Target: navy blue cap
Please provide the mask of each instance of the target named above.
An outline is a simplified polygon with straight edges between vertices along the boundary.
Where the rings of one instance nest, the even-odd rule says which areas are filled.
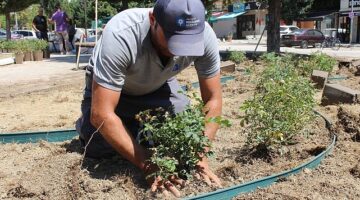
[[[169,51],[173,54],[177,56],[202,56],[204,53],[204,39],[205,17],[205,9],[203,3],[199,0],[157,0],[153,10],[153,13],[157,22],[159,23],[163,30],[168,43]]]

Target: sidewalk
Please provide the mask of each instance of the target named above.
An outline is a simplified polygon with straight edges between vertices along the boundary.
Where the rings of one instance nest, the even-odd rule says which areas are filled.
[[[259,38],[255,38],[257,39],[234,39],[230,42],[222,41],[220,41],[221,43],[233,45],[240,44],[252,44],[256,45],[259,41]],[[267,37],[265,36],[261,39],[260,44],[261,45],[266,45],[267,43]],[[353,43],[352,45],[351,43],[351,47],[360,48],[360,43]],[[350,45],[349,44],[350,43],[341,43],[342,47],[345,47],[350,48],[346,46]]]
[[[360,59],[360,44],[355,44],[350,47],[346,44],[342,44],[341,48],[338,50],[333,50],[330,48],[323,48],[325,49],[311,47],[306,49],[303,49],[299,47],[281,47],[279,51],[286,53],[286,52],[291,53],[302,54],[309,55],[317,52],[321,52],[333,57],[349,59]],[[234,41],[228,42],[219,41],[219,49],[221,52],[228,51],[244,51],[250,53],[254,52],[256,47],[257,42],[246,40],[232,40]],[[257,52],[267,52],[267,47],[265,41],[261,41],[256,51]]]

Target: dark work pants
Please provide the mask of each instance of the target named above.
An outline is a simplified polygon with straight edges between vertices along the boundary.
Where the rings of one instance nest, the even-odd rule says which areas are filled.
[[[140,129],[140,125],[135,118],[135,115],[142,111],[149,109],[154,109],[159,107],[168,108],[173,107],[173,111],[176,113],[183,111],[189,102],[186,96],[177,92],[182,90],[179,84],[175,78],[171,78],[161,87],[152,93],[140,96],[132,96],[122,93],[115,112],[120,118],[125,126],[130,132],[134,138],[138,138]],[[82,116],[76,123],[76,128],[79,134],[82,147],[84,147],[88,143],[91,136],[97,129],[90,123],[91,98],[85,98],[82,102],[81,108],[82,112]],[[86,156],[96,158],[110,157],[116,154],[115,150],[105,140],[100,133],[95,133],[86,150]]]

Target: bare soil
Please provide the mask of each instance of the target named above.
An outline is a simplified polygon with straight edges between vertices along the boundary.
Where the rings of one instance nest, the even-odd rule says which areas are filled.
[[[163,198],[160,194],[150,194],[149,189],[141,172],[127,161],[118,156],[104,160],[85,159],[82,169],[80,165],[82,158],[78,141],[75,137],[73,140],[61,143],[40,142],[35,144],[0,144],[0,178],[0,199],[140,199]],[[219,130],[214,145],[215,156],[210,159],[210,164],[215,173],[222,179],[224,187],[246,182],[286,170],[305,162],[317,155],[330,144],[329,132],[325,126],[325,121],[319,117],[306,127],[296,139],[297,143],[284,149],[284,156],[270,159],[264,158],[261,152],[245,147],[246,129],[240,126],[238,117],[241,113],[239,107],[244,101],[252,96],[254,85],[254,76],[244,74],[245,67],[254,75],[256,71],[261,69],[261,63],[247,62],[237,67],[237,72],[230,74],[235,76],[235,80],[227,82],[223,87],[224,104],[223,111],[224,116],[232,122],[233,126]],[[336,105],[316,108],[332,120],[334,129],[338,136],[338,140],[335,148],[331,155],[327,157],[316,170],[306,170],[299,174],[282,180],[270,187],[236,197],[236,199],[360,199],[360,161],[359,157],[360,149],[358,138],[360,127],[360,105]],[[56,79],[38,81],[38,85],[45,85],[45,89],[34,88],[32,92],[27,86],[25,92],[13,93],[19,89],[24,88],[25,83],[10,87],[0,86],[3,94],[12,94],[0,96],[0,114],[2,122],[0,126],[0,132],[32,131],[66,129],[73,128],[75,120],[80,116],[80,107],[83,83],[83,73],[74,72],[67,75],[66,84]],[[180,190],[183,196],[191,196],[201,193],[216,190],[199,180],[190,180],[186,186]],[[346,74],[349,78],[345,80],[338,80],[339,83],[359,90],[359,84],[360,78],[353,76],[350,69],[341,69],[334,72],[341,75]],[[196,81],[196,73],[194,69],[186,69],[178,78],[183,85]]]

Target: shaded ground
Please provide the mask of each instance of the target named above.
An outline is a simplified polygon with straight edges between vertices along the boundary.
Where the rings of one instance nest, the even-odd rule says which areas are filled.
[[[7,152],[0,155],[0,198],[9,199],[31,198],[40,199],[147,199],[157,197],[149,194],[147,185],[141,173],[126,161],[119,157],[103,160],[85,159],[83,169],[79,168],[82,158],[77,139],[63,143],[52,143],[42,142],[35,144],[12,144],[0,145],[0,152]],[[316,155],[330,143],[329,134],[322,119],[318,118],[304,130],[308,137],[301,137],[297,138],[300,143],[289,147],[283,158],[277,158],[271,162],[258,156],[244,147],[246,131],[240,126],[237,117],[240,113],[239,107],[247,98],[251,97],[254,86],[252,80],[239,71],[243,68],[254,64],[250,62],[237,69],[235,81],[231,81],[224,85],[224,116],[233,122],[233,127],[219,130],[214,146],[215,157],[211,159],[210,163],[214,171],[222,180],[225,186],[230,186],[265,176],[291,168],[302,163]],[[339,136],[337,145],[332,155],[325,159],[320,167],[314,170],[307,170],[300,174],[284,180],[268,188],[237,197],[237,199],[360,199],[359,158],[360,148],[355,137],[358,133],[360,116],[359,105],[334,106],[321,107],[317,109],[326,114],[334,123],[335,129]],[[27,86],[26,81],[22,85],[6,86],[1,85],[5,95],[0,98],[0,115],[2,119],[0,126],[0,132],[17,131],[66,129],[73,128],[74,122],[80,114],[80,104],[82,92],[83,78],[82,72],[71,71],[66,75],[68,79],[65,85],[59,83],[60,79],[53,78],[46,80],[39,81],[40,85],[44,83],[45,89],[33,88],[36,92],[30,92],[28,87],[26,92],[20,92],[10,95],[5,94]],[[202,182],[193,180],[182,190],[182,194],[187,196],[216,189],[207,186]],[[178,77],[182,84],[187,84],[196,80],[195,70],[191,69],[184,72]],[[351,77],[340,82],[346,84],[355,86],[360,77]],[[338,74],[347,73],[345,69]]]

